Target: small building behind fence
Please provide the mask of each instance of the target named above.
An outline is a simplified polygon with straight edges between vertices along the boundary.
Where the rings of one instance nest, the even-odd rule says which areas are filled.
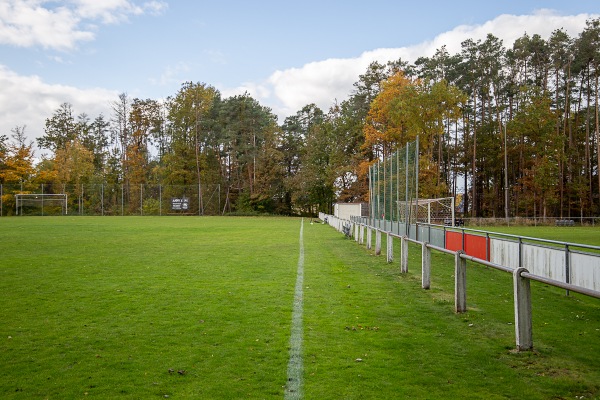
[[[334,204],[334,216],[340,219],[346,220],[350,220],[350,216],[357,217],[365,217],[369,216],[369,204],[364,202],[359,203],[338,203]]]

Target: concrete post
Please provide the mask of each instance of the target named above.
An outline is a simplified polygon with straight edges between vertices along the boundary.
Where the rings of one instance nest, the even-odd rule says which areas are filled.
[[[431,258],[431,249],[427,246],[428,244],[427,242],[423,242],[422,245],[422,289],[430,289],[430,280]]]
[[[461,255],[465,252],[458,250],[455,255],[455,312],[458,313],[467,312],[466,293],[466,259],[461,258]]]
[[[524,268],[517,268],[513,272],[515,320],[516,346],[519,351],[530,350],[533,348],[532,331],[532,315],[531,296],[530,283],[529,279],[521,277],[521,273],[529,271]]]
[[[392,236],[388,231],[387,236],[387,248],[386,246],[387,254],[387,262],[389,263],[393,262],[393,238]]]
[[[369,251],[372,247],[372,229],[369,227],[367,227],[367,241],[366,246]]]
[[[376,230],[375,251],[376,256],[381,254],[381,232],[378,228],[378,230]]]
[[[361,225],[359,225],[359,243],[360,245],[364,244],[364,231],[365,227]]]
[[[408,241],[406,236],[401,237],[401,260],[400,265],[401,273],[408,273]]]
[[[359,234],[360,228],[359,224],[353,224],[354,226],[354,238],[356,242],[359,242]]]

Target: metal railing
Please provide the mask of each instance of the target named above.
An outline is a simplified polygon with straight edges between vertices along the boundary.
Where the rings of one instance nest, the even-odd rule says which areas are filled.
[[[375,232],[375,255],[381,255],[381,235],[385,233],[387,237],[387,262],[393,262],[393,237],[401,240],[400,259],[400,273],[408,273],[408,243],[410,242],[421,246],[422,259],[421,272],[422,289],[429,289],[431,277],[431,250],[437,251],[455,256],[455,277],[455,313],[462,313],[467,311],[466,261],[471,261],[513,275],[513,290],[516,345],[517,351],[533,350],[532,327],[532,309],[530,281],[535,281],[592,297],[600,299],[600,292],[568,283],[533,274],[521,266],[514,268],[465,254],[463,250],[454,251],[403,235],[373,227],[366,223],[341,220],[333,216],[319,214],[320,218],[339,230],[343,227],[349,227],[357,242],[363,245],[366,229],[367,245],[370,250],[372,243],[372,233]],[[525,240],[536,241],[556,245],[565,245],[568,251],[568,247],[578,247],[600,251],[600,247],[582,244],[556,241],[552,240],[524,237],[499,233],[498,235],[514,238],[518,238],[520,244]],[[448,229],[477,232],[484,232],[465,228],[446,228]]]

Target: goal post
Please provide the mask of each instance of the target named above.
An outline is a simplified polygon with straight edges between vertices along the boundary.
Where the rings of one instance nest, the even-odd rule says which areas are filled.
[[[68,212],[68,204],[67,206],[68,195],[65,193],[53,194],[19,193],[15,195],[15,199],[16,215],[24,215],[24,209],[29,212],[30,211],[35,213],[37,209],[43,215],[51,214],[55,215],[60,211],[60,215],[66,215]]]
[[[446,197],[444,198],[420,199],[415,199],[408,201],[397,201],[398,211],[399,216],[407,215],[406,220],[410,223],[424,223],[438,225],[445,225],[454,226],[456,221],[455,214],[455,201],[454,197]]]

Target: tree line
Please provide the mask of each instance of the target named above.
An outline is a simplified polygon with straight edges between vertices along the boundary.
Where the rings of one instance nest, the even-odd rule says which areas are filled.
[[[164,101],[132,98],[123,93],[112,104],[111,116],[78,114],[68,102],[61,105],[45,122],[44,135],[36,140],[38,147],[50,153],[34,166],[33,143],[26,140],[25,126],[16,126],[9,135],[0,135],[0,184],[18,183],[75,184],[93,183],[120,184],[127,188],[142,184],[185,185],[220,185],[227,198],[225,211],[289,214],[331,212],[332,203],[368,200],[368,167],[420,136],[420,198],[455,196],[461,192],[465,217],[580,217],[597,215],[600,210],[600,149],[599,108],[600,20],[594,18],[575,38],[558,28],[545,40],[539,35],[524,34],[509,47],[491,33],[483,40],[465,40],[457,54],[450,54],[444,45],[430,57],[421,57],[411,64],[399,59],[385,64],[373,62],[354,84],[348,99],[334,104],[326,111],[310,103],[279,124],[274,113],[247,93],[226,98],[210,84],[188,82]],[[11,193],[4,192],[5,202],[10,202]]]

